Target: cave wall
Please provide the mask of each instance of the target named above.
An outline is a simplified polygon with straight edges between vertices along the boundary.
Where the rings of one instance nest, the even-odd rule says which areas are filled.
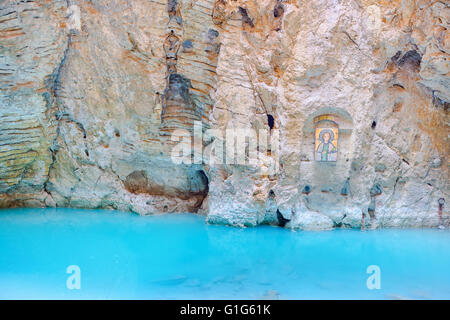
[[[0,174],[1,187],[0,202],[2,206],[53,206],[93,208],[111,208],[141,213],[197,211],[205,196],[207,185],[201,165],[174,165],[170,158],[173,143],[167,135],[167,121],[162,113],[173,113],[181,128],[190,128],[189,111],[207,122],[211,102],[207,88],[215,87],[212,78],[218,54],[204,51],[214,40],[208,42],[209,24],[192,18],[204,14],[205,9],[198,3],[183,9],[185,19],[171,19],[170,4],[143,0],[135,1],[10,1],[2,2],[1,15],[2,49],[1,56],[2,68],[8,77],[2,83],[1,131],[5,141]],[[178,71],[172,76],[185,79],[188,84],[170,85],[168,77],[167,38],[172,29],[181,42],[189,38],[194,45],[186,54],[183,48],[178,49]],[[188,104],[180,96],[184,91]]]
[[[366,216],[365,222],[373,227],[408,226],[433,226],[447,222],[444,207],[443,220],[439,220],[439,199],[448,197],[448,84],[448,5],[437,1],[229,1],[221,22],[222,46],[218,71],[218,85],[213,119],[218,127],[249,124],[255,129],[267,126],[266,114],[272,114],[280,134],[280,170],[276,176],[265,176],[236,167],[212,170],[209,221],[223,223],[255,225],[276,217],[267,202],[276,202],[281,215],[290,221],[287,226],[310,229],[325,229],[337,226],[361,226],[362,213]],[[311,115],[328,114],[336,115],[349,114],[352,124],[341,138],[338,160],[334,165],[314,162],[314,136],[307,130]],[[278,5],[284,6],[280,22],[275,11]],[[271,190],[275,195],[275,200],[270,197]],[[383,191],[373,193],[373,188]]]
[[[0,9],[0,207],[49,206],[120,209],[145,214],[188,211],[205,213],[210,222],[238,225],[277,224],[303,229],[327,229],[339,226],[359,227],[364,213],[365,223],[373,227],[408,227],[449,225],[448,212],[444,204],[440,220],[438,199],[448,199],[449,69],[448,65],[450,8],[445,2],[429,0],[326,0],[312,1],[250,0],[88,1],[76,0],[32,1],[2,0]],[[273,141],[268,150],[258,149],[259,162],[255,165],[213,164],[208,157],[211,139],[205,131],[210,128],[222,132],[232,128],[247,128],[268,131]],[[339,151],[335,163],[318,163],[314,158],[314,118],[321,115],[335,115],[339,130]],[[205,149],[202,162],[176,164],[173,160],[174,133],[181,130],[189,137],[196,121],[202,123]],[[276,163],[276,172],[260,171]]]

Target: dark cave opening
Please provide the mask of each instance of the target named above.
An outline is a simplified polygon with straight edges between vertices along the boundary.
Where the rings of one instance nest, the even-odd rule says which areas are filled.
[[[200,177],[200,180],[201,178],[203,185],[204,183],[205,189],[203,191],[203,195],[206,197],[208,195],[209,189],[209,179],[206,174],[204,170],[198,170],[197,173]]]
[[[268,125],[271,131],[274,127],[274,118],[271,114],[267,114],[268,121]]]
[[[291,219],[286,219],[282,214],[278,208],[276,213],[277,215],[278,224],[280,227],[284,227],[290,220]]]
[[[209,179],[204,170],[198,170],[196,173],[200,178],[204,187],[203,191],[202,189],[202,194],[203,198],[197,203],[196,208],[196,213],[203,205],[204,200],[207,198],[209,191]]]

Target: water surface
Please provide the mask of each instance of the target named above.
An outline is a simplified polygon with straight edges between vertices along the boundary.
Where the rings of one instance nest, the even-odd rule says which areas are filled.
[[[338,230],[322,232],[291,231],[276,227],[266,226],[243,229],[206,224],[203,216],[185,214],[143,217],[127,213],[98,210],[54,209],[0,209],[0,299],[262,299],[450,299],[450,232],[446,230],[380,230],[363,232],[356,230]],[[66,268],[71,265],[78,265],[81,271],[81,290],[68,290]],[[378,265],[381,272],[381,289],[368,290],[366,283],[369,276],[366,271],[369,265]]]

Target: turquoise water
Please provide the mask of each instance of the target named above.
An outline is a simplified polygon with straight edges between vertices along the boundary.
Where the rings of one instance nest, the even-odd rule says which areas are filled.
[[[259,299],[263,298],[298,299],[450,299],[450,232],[446,230],[379,230],[375,231],[339,230],[324,232],[294,232],[281,228],[268,226],[243,229],[205,224],[204,217],[193,215],[172,215],[141,217],[127,213],[96,210],[57,209],[14,209],[0,211],[0,299],[221,299]],[[69,290],[66,286],[67,275],[66,270],[69,265],[79,265],[81,289]],[[366,268],[376,264],[380,269],[381,289],[368,290],[366,283],[368,276]]]

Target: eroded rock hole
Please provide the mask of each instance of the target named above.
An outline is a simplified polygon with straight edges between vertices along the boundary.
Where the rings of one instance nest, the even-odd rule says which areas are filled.
[[[247,9],[243,8],[244,7],[239,7],[239,11],[242,17],[242,22],[251,26],[252,27],[254,27],[254,24],[251,18],[249,17]]]
[[[398,65],[401,66],[408,65],[418,70],[420,67],[422,59],[422,56],[415,50],[410,50],[398,61]]]
[[[190,40],[187,40],[183,41],[182,45],[184,49],[189,49],[193,48],[193,42]]]
[[[307,185],[303,188],[302,193],[304,194],[308,194],[310,193],[312,189],[311,186]]]
[[[284,12],[284,6],[280,3],[278,3],[275,7],[273,13],[275,18],[279,18],[279,17],[283,16]]]
[[[271,131],[274,127],[274,117],[270,114],[267,115],[268,121],[268,125]]]

